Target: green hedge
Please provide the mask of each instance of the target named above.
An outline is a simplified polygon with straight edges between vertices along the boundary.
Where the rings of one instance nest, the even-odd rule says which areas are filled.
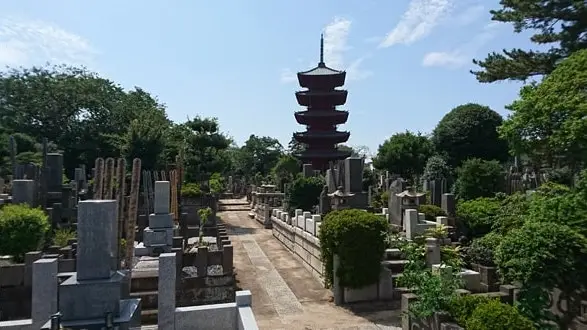
[[[31,208],[23,204],[21,205],[6,205],[0,212],[0,254],[5,255],[11,255],[15,261],[19,262],[23,260],[26,253],[31,251],[35,251],[42,247],[50,226],[47,215],[41,209]]]
[[[387,222],[383,217],[357,209],[349,209],[330,212],[324,219],[320,228],[319,236],[321,248],[321,255],[325,268],[325,280],[328,285],[333,284],[333,256],[338,254],[340,261],[340,268],[336,271],[343,287],[359,288],[377,282],[381,269],[380,265],[385,248],[385,239],[388,226]]]

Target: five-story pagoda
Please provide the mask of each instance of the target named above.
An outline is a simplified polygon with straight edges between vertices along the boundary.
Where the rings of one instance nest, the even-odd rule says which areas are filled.
[[[307,110],[294,112],[297,123],[307,126],[306,132],[297,132],[292,135],[296,141],[305,145],[305,149],[295,156],[305,163],[311,163],[315,170],[324,170],[329,167],[329,162],[346,158],[352,154],[348,151],[338,150],[337,144],[347,142],[351,133],[337,131],[337,125],[346,123],[349,112],[336,110],[336,106],[345,105],[348,91],[335,88],[344,86],[346,72],[332,69],[326,66],[323,59],[324,49],[324,39],[321,35],[320,60],[317,67],[305,72],[298,72],[297,75],[300,86],[307,89],[295,93],[298,104],[307,108]]]

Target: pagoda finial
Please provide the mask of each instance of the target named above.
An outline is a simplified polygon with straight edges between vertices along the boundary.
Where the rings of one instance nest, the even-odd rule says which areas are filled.
[[[320,57],[319,66],[324,66],[324,36],[322,32],[320,42]]]

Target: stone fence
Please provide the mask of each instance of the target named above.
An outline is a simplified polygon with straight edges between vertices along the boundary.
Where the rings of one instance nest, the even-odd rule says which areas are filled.
[[[252,194],[251,211],[248,215],[253,218],[262,224],[265,228],[270,229],[272,225],[271,217],[273,210],[278,208],[282,206],[285,197],[285,193],[273,192],[267,192],[253,191]]]

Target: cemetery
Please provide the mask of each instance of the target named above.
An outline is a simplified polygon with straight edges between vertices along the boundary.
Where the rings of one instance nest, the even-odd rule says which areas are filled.
[[[387,135],[373,155],[364,148],[348,145],[352,133],[338,129],[354,117],[344,107],[350,92],[344,89],[348,72],[327,67],[325,35],[321,35],[318,65],[294,75],[301,90],[294,92],[298,109],[286,119],[305,127],[303,131],[293,132],[287,146],[276,138],[252,134],[241,145],[220,127],[219,119],[197,115],[176,123],[167,116],[167,106],[142,88],[127,89],[82,67],[9,68],[0,74],[0,330],[75,329],[242,329],[329,329],[478,330],[587,329],[587,170],[586,163],[587,55],[584,23],[570,33],[553,34],[553,21],[562,19],[534,3],[501,1],[502,11],[492,12],[494,20],[505,21],[524,31],[531,22],[545,33],[534,36],[534,40],[558,40],[560,47],[549,53],[516,51],[474,62],[482,71],[471,71],[480,82],[515,80],[524,82],[517,99],[506,108],[512,112],[506,119],[488,106],[469,102],[446,110],[429,134],[407,131]],[[583,17],[585,5],[569,4],[560,11]],[[526,80],[539,75],[540,81]]]

